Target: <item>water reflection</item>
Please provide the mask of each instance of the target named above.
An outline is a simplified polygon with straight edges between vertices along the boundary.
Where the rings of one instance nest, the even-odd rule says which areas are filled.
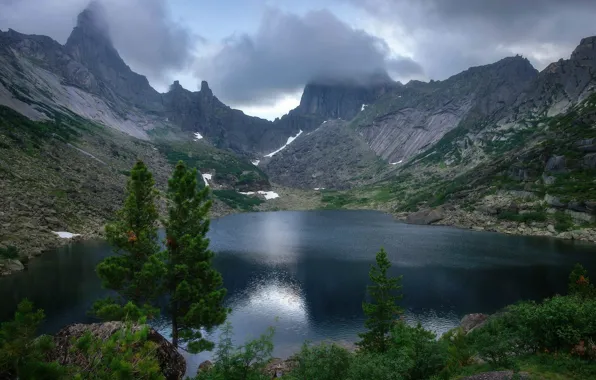
[[[552,239],[520,237],[436,227],[412,226],[394,222],[390,216],[372,212],[278,212],[234,215],[213,221],[210,234],[212,250],[217,253],[213,264],[222,273],[228,293],[225,303],[233,309],[228,321],[232,323],[237,343],[256,337],[272,326],[276,327],[274,355],[284,357],[296,351],[304,340],[354,341],[363,327],[362,305],[368,280],[368,271],[380,246],[384,246],[393,264],[391,275],[403,275],[403,306],[406,310],[406,319],[413,323],[418,322],[440,334],[457,325],[463,314],[479,312],[490,313],[519,300],[540,299],[565,291],[568,273],[576,262],[582,262],[591,272],[596,273],[596,246]],[[90,321],[86,314],[93,301],[105,295],[94,272],[95,264],[112,252],[104,242],[83,242],[57,250],[31,262],[30,271],[0,279],[0,322],[11,318],[18,302],[26,296],[46,311],[47,321],[42,330],[51,334],[69,323]],[[199,363],[211,355],[188,356],[189,374],[194,374]],[[209,335],[216,339],[219,333],[216,329]]]

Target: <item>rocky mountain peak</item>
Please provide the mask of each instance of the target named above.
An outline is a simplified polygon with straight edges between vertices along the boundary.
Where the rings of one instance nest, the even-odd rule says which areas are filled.
[[[207,96],[212,97],[213,95],[213,93],[208,84],[208,82],[203,80],[201,83],[201,87],[200,92],[203,96]]]
[[[84,10],[78,15],[76,27],[86,31],[86,33],[109,40],[109,29],[105,12],[105,10],[101,4],[96,1],[92,1],[85,10]]]
[[[583,38],[580,43],[573,52],[571,56],[571,60],[594,60],[596,57],[596,35],[591,37]]]

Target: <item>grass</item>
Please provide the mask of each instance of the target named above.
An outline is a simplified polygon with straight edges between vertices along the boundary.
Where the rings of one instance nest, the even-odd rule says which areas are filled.
[[[259,198],[245,195],[237,192],[233,190],[214,190],[213,195],[225,203],[229,206],[233,208],[238,209],[245,211],[253,211],[255,207],[265,202]]]
[[[555,225],[554,226],[557,231],[562,232],[568,231],[574,228],[574,224],[573,220],[571,216],[561,211],[559,211],[554,214],[555,221]]]
[[[533,211],[525,213],[518,213],[510,211],[505,211],[498,214],[498,219],[504,220],[508,220],[517,222],[521,223],[540,222],[544,222],[547,220],[547,216],[546,212],[541,210],[542,211]]]

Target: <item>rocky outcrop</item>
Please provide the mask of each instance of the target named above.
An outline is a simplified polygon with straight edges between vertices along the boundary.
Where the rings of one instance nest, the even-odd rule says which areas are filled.
[[[460,322],[460,326],[463,330],[465,334],[467,334],[477,328],[481,328],[487,321],[489,317],[488,315],[479,313],[469,314],[464,316]]]
[[[270,159],[263,162],[264,171],[278,183],[290,187],[305,189],[343,189],[374,181],[378,166],[378,160],[375,154],[361,137],[354,131],[348,127],[346,122],[339,120],[333,120],[324,123],[314,131],[308,133],[304,133],[283,150],[275,155]]]
[[[461,379],[464,380],[505,380],[526,379],[530,379],[529,373],[515,373],[512,371],[494,371],[492,372],[487,372],[467,377]]]
[[[437,142],[449,132],[461,124],[476,124],[481,120],[511,106],[520,94],[537,77],[537,72],[526,59],[519,57],[505,58],[495,64],[471,68],[444,81],[418,82],[411,82],[401,88],[396,89],[363,111],[354,122],[358,130],[377,154],[391,162],[397,162],[408,159]]]
[[[55,346],[48,355],[48,359],[52,361],[56,361],[62,365],[76,365],[82,368],[86,367],[88,358],[74,353],[70,350],[73,346],[73,341],[89,332],[96,338],[103,340],[107,340],[118,331],[123,329],[125,326],[123,322],[104,322],[106,323],[88,324],[76,324],[68,326],[59,331],[54,337],[54,342]],[[178,352],[176,348],[161,335],[153,329],[150,329],[148,336],[148,341],[155,343],[157,347],[156,355],[162,372],[164,376],[167,380],[179,380],[183,378],[186,370],[186,363],[183,356]],[[133,329],[138,330],[143,327],[134,325]]]
[[[410,224],[427,225],[440,221],[445,218],[443,209],[439,209],[425,210],[409,214],[406,218],[406,222]]]

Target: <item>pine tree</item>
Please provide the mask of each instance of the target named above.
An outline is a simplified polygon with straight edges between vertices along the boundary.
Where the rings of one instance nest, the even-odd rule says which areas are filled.
[[[105,288],[116,291],[120,298],[116,300],[110,299],[98,301],[94,306],[94,313],[104,319],[123,319],[122,306],[128,301],[133,302],[139,309],[138,315],[151,315],[157,311],[150,306],[161,291],[161,280],[165,273],[165,266],[160,255],[160,247],[158,237],[158,213],[156,208],[157,192],[154,186],[153,176],[143,162],[138,161],[130,172],[130,178],[127,185],[127,197],[123,206],[117,213],[116,220],[106,226],[106,238],[114,250],[116,255],[107,258],[98,265],[96,270]]]
[[[403,313],[403,310],[397,305],[397,301],[404,297],[400,294],[395,294],[402,288],[401,284],[402,276],[395,278],[388,277],[387,273],[391,265],[387,257],[386,251],[382,248],[376,255],[376,265],[371,266],[369,273],[370,280],[374,284],[367,287],[368,293],[372,303],[363,302],[363,310],[367,317],[365,325],[369,331],[359,334],[361,341],[356,344],[367,351],[376,352],[385,352],[389,349],[390,333],[399,314]]]
[[[188,351],[196,353],[213,348],[213,343],[203,338],[200,329],[212,327],[224,323],[228,311],[222,304],[226,291],[223,287],[222,275],[212,267],[213,253],[208,249],[209,241],[206,236],[209,229],[209,212],[211,205],[208,187],[198,190],[196,169],[188,170],[183,162],[179,162],[169,182],[168,193],[168,219],[165,223],[166,229],[167,263],[166,292],[169,296],[169,313],[172,319],[172,342],[177,347],[179,343],[187,343]]]

